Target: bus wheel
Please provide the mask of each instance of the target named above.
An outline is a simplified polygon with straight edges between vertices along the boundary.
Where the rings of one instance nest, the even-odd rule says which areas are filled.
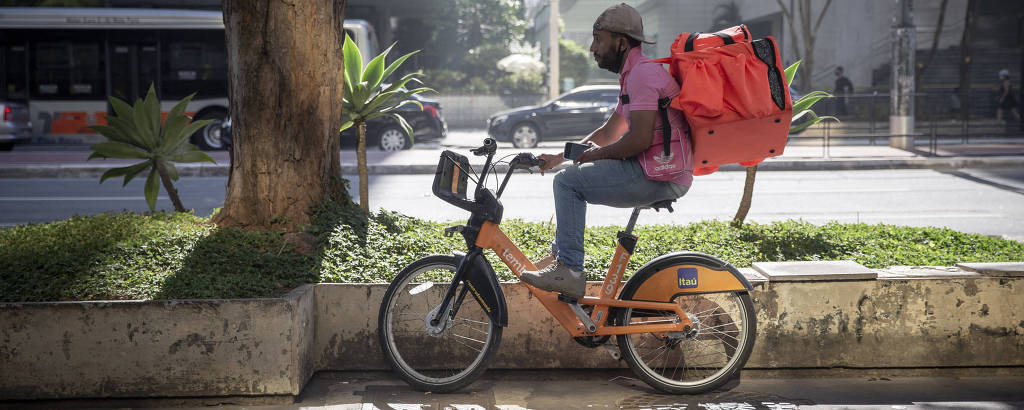
[[[218,109],[211,109],[203,112],[196,116],[195,121],[208,119],[212,121],[192,135],[192,139],[200,149],[206,151],[227,149],[221,138],[224,120],[228,114],[226,110]]]

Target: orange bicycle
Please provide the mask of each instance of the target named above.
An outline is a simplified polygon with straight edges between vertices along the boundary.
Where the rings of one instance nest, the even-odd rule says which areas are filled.
[[[669,253],[658,257],[641,267],[623,286],[623,274],[638,239],[632,232],[641,209],[671,209],[671,201],[665,201],[634,209],[626,229],[618,233],[618,244],[599,295],[577,299],[531,287],[523,283],[575,340],[587,347],[605,346],[614,356],[625,360],[638,377],[659,390],[675,394],[692,394],[713,390],[739,374],[752,350],[756,332],[756,319],[749,293],[751,285],[733,266],[710,255],[690,252]],[[493,250],[515,275],[537,268],[499,228],[504,210],[499,199],[514,170],[542,165],[534,155],[523,152],[507,163],[509,169],[496,193],[484,186],[497,146],[489,137],[473,154],[487,157],[478,179],[473,201],[466,198],[467,184],[472,171],[466,157],[450,151],[443,151],[434,179],[433,191],[438,197],[471,213],[467,224],[445,229],[446,236],[459,232],[465,239],[468,252],[424,257],[404,268],[390,284],[379,311],[378,334],[383,353],[394,370],[415,389],[434,392],[450,392],[466,386],[480,376],[499,347],[503,327],[507,326],[506,302],[493,269],[482,250]],[[616,338],[619,356],[608,342],[613,334]],[[464,303],[470,294],[476,303]]]

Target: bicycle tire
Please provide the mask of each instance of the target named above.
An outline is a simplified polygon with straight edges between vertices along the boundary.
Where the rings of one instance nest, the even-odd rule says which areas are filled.
[[[619,335],[617,339],[622,356],[636,375],[654,388],[670,394],[698,394],[714,390],[738,375],[749,357],[756,337],[756,315],[748,292],[743,291],[676,295],[672,300],[680,305],[694,323],[694,334],[681,337],[648,333]],[[655,273],[664,268],[681,265],[679,260],[668,259],[642,269],[637,274],[637,280],[630,280],[618,297],[623,300],[631,300],[635,291]],[[675,317],[674,312],[636,311],[629,309],[620,309],[616,320],[621,324],[633,323],[635,317]]]
[[[434,255],[417,260],[402,270],[390,284],[381,304],[378,319],[378,335],[382,351],[391,368],[414,389],[438,393],[451,392],[469,385],[483,373],[500,344],[502,328],[492,321],[472,296],[465,299],[451,325],[437,336],[429,335],[425,321],[428,314],[439,305],[458,267],[458,260],[452,255]]]

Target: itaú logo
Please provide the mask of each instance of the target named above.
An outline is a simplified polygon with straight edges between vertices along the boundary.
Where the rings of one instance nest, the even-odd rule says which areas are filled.
[[[699,279],[698,270],[695,268],[682,268],[677,270],[678,285],[679,289],[691,289],[699,287]]]
[[[609,296],[613,294],[618,283],[621,277],[629,258],[629,253],[623,252],[619,258],[610,277],[609,277],[607,285],[605,286],[604,293]]]
[[[502,257],[515,273],[522,273],[525,269],[526,265],[516,259],[514,255],[508,249],[504,249],[502,253]]]

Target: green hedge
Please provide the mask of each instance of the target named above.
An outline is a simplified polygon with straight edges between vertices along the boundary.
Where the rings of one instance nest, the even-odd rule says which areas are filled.
[[[461,237],[446,238],[440,233],[446,225],[383,212],[367,220],[350,208],[330,205],[320,210],[313,226],[306,228],[324,244],[318,255],[298,255],[280,234],[216,228],[207,219],[185,214],[107,214],[0,229],[0,301],[109,300],[191,298],[241,298],[278,296],[303,283],[326,282],[386,283],[409,262],[429,254],[446,253],[465,247]],[[943,229],[832,223],[820,226],[797,220],[767,224],[749,223],[738,229],[729,227],[728,222],[708,221],[682,226],[667,225],[639,226],[635,232],[641,239],[630,264],[631,271],[656,256],[669,251],[690,250],[712,254],[742,268],[756,261],[838,260],[850,259],[872,268],[900,265],[952,265],[959,262],[1024,261],[1024,243]],[[501,226],[533,261],[547,254],[554,231],[552,224],[508,220]],[[586,269],[591,280],[603,277],[619,227],[592,227],[586,231]],[[488,255],[503,280],[513,278],[494,255]]]

